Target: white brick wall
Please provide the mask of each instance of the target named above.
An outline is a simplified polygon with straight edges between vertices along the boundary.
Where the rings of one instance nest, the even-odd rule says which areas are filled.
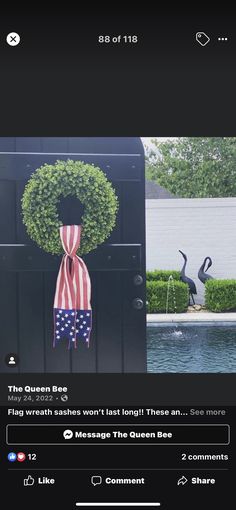
[[[180,249],[187,254],[188,260],[186,270],[186,274],[195,281],[198,294],[195,299],[197,303],[203,303],[204,287],[197,277],[198,269],[207,255],[211,256],[213,264],[208,273],[217,278],[236,278],[236,198],[206,198],[202,199],[146,199],[146,244],[147,270],[158,269],[181,269],[184,260],[178,250]]]

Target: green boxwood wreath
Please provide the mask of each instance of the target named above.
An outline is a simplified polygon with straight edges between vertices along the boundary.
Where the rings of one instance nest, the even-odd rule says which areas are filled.
[[[90,164],[86,164],[81,161],[68,160],[66,161],[56,161],[54,165],[46,164],[36,170],[26,185],[22,199],[23,222],[30,237],[44,250],[49,253],[59,255],[63,253],[59,232],[59,227],[63,225],[59,218],[57,207],[62,197],[76,196],[84,206],[84,213],[82,219],[82,226],[81,245],[77,255],[86,254],[105,241],[113,229],[115,225],[118,202],[114,189],[101,169]]]

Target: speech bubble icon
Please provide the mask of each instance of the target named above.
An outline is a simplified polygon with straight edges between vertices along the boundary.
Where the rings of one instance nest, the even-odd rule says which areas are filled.
[[[100,476],[92,476],[91,478],[91,482],[94,486],[102,484],[102,477]]]

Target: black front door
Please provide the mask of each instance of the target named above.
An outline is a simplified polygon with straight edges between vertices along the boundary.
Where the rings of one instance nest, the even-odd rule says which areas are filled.
[[[144,156],[142,142],[137,138],[0,138],[0,323],[0,371],[8,372],[144,372],[146,368],[145,255],[145,219]],[[44,163],[53,163],[58,159],[68,158],[93,163],[102,169],[115,188],[119,201],[119,211],[115,228],[107,242],[86,256],[85,260],[91,276],[92,286],[93,329],[89,348],[80,344],[77,350],[68,350],[66,342],[53,348],[53,328],[52,311],[57,273],[60,263],[60,258],[45,253],[32,242],[27,234],[22,222],[21,199],[25,184],[33,172]],[[61,203],[59,213],[64,222],[75,215],[79,215],[79,205],[73,199]],[[16,353],[19,358],[19,365],[10,368],[5,361],[7,353]]]

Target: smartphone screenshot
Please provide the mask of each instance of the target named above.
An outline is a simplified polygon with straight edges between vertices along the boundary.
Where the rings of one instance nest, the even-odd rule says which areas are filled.
[[[98,13],[57,9],[56,13],[3,14],[0,21],[1,80],[0,85],[1,122],[0,127],[0,379],[1,495],[6,508],[13,510],[21,505],[26,509],[53,507],[58,510],[84,508],[230,509],[234,507],[236,406],[235,397],[236,369],[236,229],[235,28],[230,14],[198,12],[194,14],[152,13],[150,8],[136,6],[134,14],[121,7]]]

